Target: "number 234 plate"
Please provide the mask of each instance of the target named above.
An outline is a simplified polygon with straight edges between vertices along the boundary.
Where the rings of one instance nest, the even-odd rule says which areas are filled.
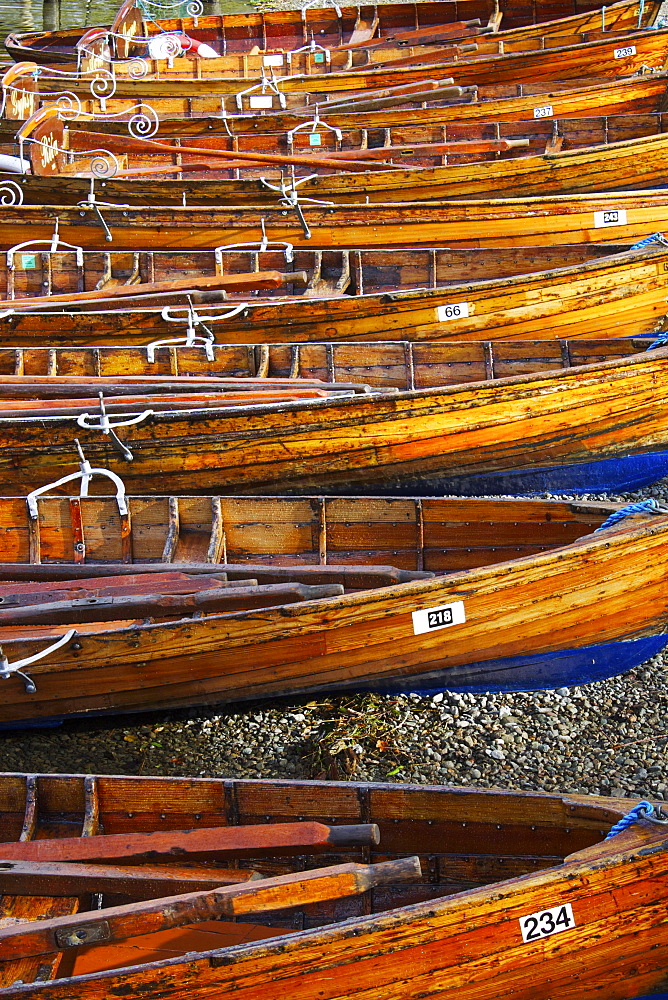
[[[532,942],[565,930],[575,926],[575,922],[571,903],[537,912],[520,918],[519,922],[524,943]]]

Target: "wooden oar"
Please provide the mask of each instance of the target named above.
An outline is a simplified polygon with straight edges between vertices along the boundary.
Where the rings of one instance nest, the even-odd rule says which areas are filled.
[[[306,166],[314,170],[318,167],[341,170],[348,166],[352,170],[365,169],[353,161],[337,161],[315,155],[297,155],[265,154],[246,151],[242,152],[196,147],[178,146],[147,139],[124,138],[121,146],[124,152],[157,152],[172,155],[194,155],[200,157],[205,153],[208,158],[244,161],[250,163],[264,163],[281,166]],[[108,136],[100,134],[89,134],[91,150],[97,141],[107,142]],[[393,169],[392,164],[386,164],[387,169]]]
[[[238,564],[186,563],[173,563],[91,564],[32,564],[0,563],[0,593],[20,593],[22,588],[37,586],[47,588],[59,582],[65,587],[75,580],[81,587],[98,580],[120,581],[126,577],[134,579],[142,575],[151,581],[155,576],[159,579],[171,569],[190,574],[197,574],[206,579],[223,575],[235,580],[251,578],[263,583],[290,582],[320,583],[337,582],[350,589],[363,589],[431,578],[435,575],[430,571],[411,571],[383,565],[370,566],[354,564],[318,566],[314,565],[274,566],[258,564]]]
[[[16,311],[61,306],[65,303],[71,302],[82,303],[113,298],[119,299],[186,290],[198,290],[221,289],[230,293],[279,288],[288,283],[303,285],[308,284],[309,276],[305,271],[285,273],[274,270],[209,276],[200,276],[194,275],[186,278],[155,282],[147,282],[130,285],[107,285],[103,289],[71,293],[63,293],[46,296],[39,296],[23,299],[0,299],[0,310],[10,308]]]
[[[385,45],[397,43],[401,45],[418,44],[469,37],[490,33],[493,29],[487,25],[481,26],[481,19],[477,18],[465,21],[449,22],[443,25],[431,25],[426,27],[403,32],[396,31],[373,40],[364,40],[333,47],[331,51],[343,51],[362,48],[367,49],[383,47]]]
[[[51,896],[79,896],[85,893],[107,892],[127,895],[134,899],[153,899],[162,895],[212,889],[225,885],[235,885],[262,878],[259,872],[253,870],[212,868],[201,866],[186,867],[174,866],[131,866],[95,865],[54,862],[0,861],[0,894]]]
[[[206,614],[222,614],[342,596],[344,588],[337,584],[312,585],[293,583],[254,585],[249,584],[210,589],[192,594],[172,594],[150,593],[132,596],[78,598],[70,600],[0,609],[0,625],[47,625],[76,624],[84,622],[110,622],[133,618],[184,616],[198,612]]]
[[[179,830],[103,835],[83,838],[75,837],[0,843],[0,859],[44,861],[119,861],[136,863],[161,857],[171,857],[186,860],[197,858],[213,859],[228,856],[298,853],[354,846],[372,846],[378,844],[380,835],[376,824],[329,826],[316,822],[302,822],[204,828],[195,830]]]
[[[361,160],[384,156],[391,157],[411,154],[418,155],[436,155],[504,152],[516,148],[528,148],[531,141],[527,138],[513,139],[470,140],[435,143],[373,147],[362,150],[333,151],[330,155],[334,157],[341,157],[345,156]]]
[[[243,915],[311,904],[361,894],[379,886],[417,879],[422,874],[419,858],[412,857],[368,865],[351,863],[253,881],[237,886],[222,887],[211,891],[184,894],[44,920],[14,925],[0,930],[0,961],[14,960],[94,944],[106,944],[175,927],[223,917],[229,919]]]

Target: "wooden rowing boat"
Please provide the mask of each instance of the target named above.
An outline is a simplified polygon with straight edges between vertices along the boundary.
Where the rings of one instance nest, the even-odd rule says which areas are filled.
[[[6,661],[0,723],[31,722],[79,714],[130,711],[330,690],[529,690],[601,679],[639,664],[663,648],[668,601],[663,584],[668,560],[668,516],[644,510],[595,532],[621,505],[532,500],[474,500],[402,497],[125,497],[122,482],[115,479],[116,496],[49,497],[47,486],[32,499],[0,498],[2,524],[0,636]]]
[[[25,202],[57,204],[86,201],[91,178],[105,179],[105,197],[126,204],[224,204],[235,205],[275,203],[277,195],[294,193],[306,202],[387,202],[485,198],[490,190],[503,197],[641,189],[659,185],[664,180],[668,133],[656,134],[654,130],[665,127],[662,114],[613,118],[549,120],[501,125],[417,126],[406,129],[353,130],[344,134],[317,132],[321,145],[310,146],[310,133],[240,137],[197,137],[187,143],[116,137],[66,128],[52,107],[39,110],[18,132],[21,154],[30,156],[33,172],[21,184]],[[61,190],[60,176],[68,178]]]
[[[241,493],[345,487],[356,490],[391,484],[393,488],[422,489],[471,494],[633,488],[666,475],[668,427],[660,388],[668,365],[668,348],[634,354],[607,343],[562,352],[555,343],[532,358],[532,348],[519,344],[519,374],[495,379],[494,356],[504,345],[439,345],[423,344],[417,354],[398,345],[386,360],[404,385],[415,381],[414,363],[426,364],[425,387],[400,391],[349,380],[322,386],[332,398],[299,398],[298,385],[288,385],[293,401],[264,403],[252,395],[263,387],[252,381],[244,390],[245,370],[234,367],[225,377],[205,375],[197,381],[185,376],[4,375],[0,383],[0,490],[31,489],[69,469],[77,437],[98,465],[107,465],[124,477],[133,492],[225,490]],[[369,370],[370,346],[339,345],[335,352],[353,372]],[[446,380],[449,360],[456,364],[446,385],[429,368],[431,355],[444,360]],[[333,347],[321,351],[315,371],[336,373]],[[283,349],[277,353],[289,375],[300,352]],[[267,376],[270,358],[267,354],[256,375]],[[472,369],[459,361],[470,361],[479,381],[467,382]],[[226,397],[232,388],[248,395]],[[173,394],[189,391],[191,402]]]
[[[458,86],[515,83],[600,77],[625,77],[641,71],[642,66],[663,71],[668,57],[668,29],[640,31],[578,44],[557,46],[549,49],[549,55],[540,49],[508,54],[436,61],[406,65],[336,72],[320,75],[298,75],[281,78],[274,83],[261,76],[244,77],[228,76],[197,78],[194,70],[190,78],[120,77],[113,75],[104,67],[80,75],[61,73],[27,62],[15,64],[2,77],[5,117],[24,120],[34,113],[43,102],[53,102],[59,94],[70,94],[68,100],[79,110],[101,112],[100,97],[109,112],[120,110],[111,100],[130,97],[135,103],[148,102],[159,115],[167,108],[173,108],[173,97],[187,100],[245,93],[244,101],[233,99],[238,110],[270,110],[289,105],[287,98],[294,94],[296,106],[303,106],[307,97],[312,104],[316,94],[351,94],[361,91],[415,84],[435,77],[454,76]],[[198,113],[214,113],[219,100]]]
[[[66,859],[122,833],[133,844],[141,835],[162,838],[159,861],[122,866],[115,862],[73,864],[88,885],[105,886],[104,906],[114,902],[114,882],[132,883],[123,901],[140,898],[142,878],[173,882],[172,893],[205,886],[207,872],[230,886],[232,850],[203,865],[176,865],[163,851],[218,832],[219,845],[236,838],[239,878],[257,877],[238,886],[259,900],[244,916],[206,922],[23,960],[18,995],[61,1000],[128,993],[142,1000],[160,991],[169,999],[186,993],[196,1000],[212,995],[262,1000],[273,995],[277,975],[287,992],[299,990],[304,1000],[359,1000],[372,986],[390,1000],[415,1000],[423,991],[456,992],[464,1000],[499,1000],[512,990],[517,1000],[551,1000],[555,989],[568,1000],[593,1000],[603,983],[608,1000],[660,993],[665,987],[665,825],[647,817],[607,840],[601,839],[635,802],[601,797],[354,782],[3,774],[0,782],[6,849],[58,854],[59,862],[7,861],[3,880],[18,889],[3,896],[3,911],[10,920],[20,908],[21,920],[62,916],[65,927],[87,918],[99,927],[106,915],[75,896],[59,895],[73,866]],[[337,865],[357,865],[371,881],[390,861],[394,877],[375,889],[309,904],[298,897],[304,886],[290,886],[292,908],[280,912],[260,910],[265,878]],[[307,831],[315,837],[336,836],[338,844],[289,850],[290,839],[306,841]],[[268,851],[248,848],[259,826],[274,841]],[[349,841],[374,823],[376,844],[353,846]],[[5,963],[2,985],[10,988],[19,963]],[[50,885],[51,896],[35,896],[39,876]],[[404,873],[417,854],[423,875]]]
[[[613,247],[587,244],[549,248],[502,248],[494,250],[316,251],[281,248],[175,252],[98,253],[64,249],[49,250],[27,243],[0,260],[0,330],[4,349],[0,351],[0,373],[67,373],[70,362],[39,348],[80,344],[135,345],[186,335],[190,332],[228,344],[402,339],[416,342],[489,338],[493,341],[559,337],[625,337],[649,335],[666,315],[667,249],[656,244],[624,253]],[[30,356],[5,349],[11,346],[37,348]],[[107,370],[102,360],[99,371],[89,362],[82,371],[99,375]],[[181,370],[184,362],[175,358],[173,374]],[[198,357],[198,352],[184,352],[187,358]]]
[[[363,246],[367,248],[452,247],[554,246],[584,242],[631,244],[658,230],[668,230],[668,196],[660,191],[622,192],[520,199],[490,199],[417,203],[320,205],[296,200],[296,204],[277,195],[275,205],[241,207],[173,205],[142,208],[86,201],[77,206],[21,206],[23,194],[19,178],[0,181],[0,249],[8,250],[25,241],[27,234],[50,245],[56,226],[65,241],[86,249],[106,250],[112,242],[116,249],[138,251],[149,247],[183,251],[244,243],[258,244],[268,235],[272,241],[288,241],[296,247],[333,248]],[[93,193],[104,199],[107,181],[93,183]]]
[[[428,2],[383,4],[382,8],[366,6],[299,10],[153,20],[154,10],[146,17],[132,4],[122,4],[109,29],[116,35],[131,39],[135,36],[152,37],[161,32],[179,32],[210,46],[220,53],[249,52],[257,48],[268,51],[295,51],[315,40],[325,49],[355,46],[400,36],[402,40],[421,29],[436,28],[454,22],[455,38],[477,33],[475,24],[467,25],[466,21],[476,20],[498,31],[499,23],[511,29],[513,37],[521,37],[537,23],[551,22],[550,27],[543,25],[546,32],[603,31],[651,25],[657,20],[660,3],[640,5],[634,0],[624,0],[601,9],[602,3],[593,2],[561,5],[539,2],[528,9],[518,4],[506,3],[501,17],[497,6],[489,0],[468,0],[464,3],[442,0],[438,3]],[[9,33],[4,45],[15,61],[30,60],[42,64],[72,64],[77,62],[77,45],[88,31],[75,28],[49,32]],[[126,41],[124,50],[134,51]]]

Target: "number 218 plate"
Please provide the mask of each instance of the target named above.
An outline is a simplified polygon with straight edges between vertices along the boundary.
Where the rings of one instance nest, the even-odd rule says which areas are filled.
[[[520,918],[519,922],[524,943],[532,942],[551,935],[568,929],[575,926],[575,922],[571,904],[567,903],[563,905],[537,912]]]

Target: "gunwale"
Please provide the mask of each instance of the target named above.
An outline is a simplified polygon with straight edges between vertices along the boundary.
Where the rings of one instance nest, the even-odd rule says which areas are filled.
[[[361,245],[371,248],[456,246],[473,248],[567,244],[585,241],[599,243],[622,243],[638,240],[659,229],[668,228],[668,195],[651,191],[599,193],[595,195],[558,195],[520,199],[478,199],[469,201],[381,204],[343,204],[324,207],[307,205],[305,211],[306,231],[296,212],[272,205],[241,207],[156,206],[143,209],[104,206],[102,218],[111,231],[116,249],[140,250],[149,245],[162,248],[205,249],[242,240],[259,243],[267,232],[272,240],[288,241],[296,247],[339,247]],[[106,250],[108,245],[98,214],[90,204],[77,206],[19,206],[0,204],[0,249],[8,250],[23,241],[27,225],[33,238],[51,241],[56,222],[62,239],[86,249]],[[595,212],[615,213],[615,219],[601,226],[596,220]],[[11,198],[11,190],[4,181],[2,191]]]

